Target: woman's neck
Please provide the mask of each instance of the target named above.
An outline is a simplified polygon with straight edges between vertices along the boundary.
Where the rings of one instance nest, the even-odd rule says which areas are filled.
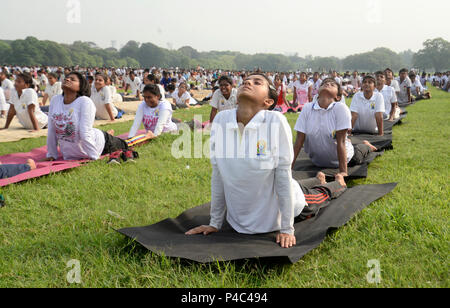
[[[66,91],[65,93],[64,91],[64,104],[69,104],[73,103],[76,99],[77,97],[77,93],[75,92],[69,91],[71,92]]]

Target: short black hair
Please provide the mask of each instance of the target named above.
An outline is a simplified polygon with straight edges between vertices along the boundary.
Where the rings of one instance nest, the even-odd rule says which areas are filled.
[[[404,68],[403,68],[399,71],[400,75],[402,73],[406,73],[404,72],[408,73],[408,69]]]
[[[376,84],[376,80],[374,76],[370,75],[366,75],[362,80],[362,84],[363,83],[367,80],[369,79],[372,80],[373,83]]]
[[[231,85],[233,86],[233,80],[231,79],[232,78],[226,75],[224,75],[220,77],[218,81],[219,85],[222,81],[225,81]]]
[[[160,90],[158,86],[153,84],[149,84],[151,85],[146,85],[143,90],[143,93],[148,92],[149,92],[154,95],[159,97],[160,100],[162,97]]]

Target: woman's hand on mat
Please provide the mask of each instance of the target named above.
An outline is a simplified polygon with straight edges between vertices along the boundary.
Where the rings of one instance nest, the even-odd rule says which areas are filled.
[[[294,235],[289,234],[279,233],[276,238],[276,243],[281,244],[279,245],[283,248],[291,248],[291,247],[296,245],[296,239]]]
[[[152,139],[156,138],[156,137],[152,131],[148,131],[146,135],[146,138]]]
[[[219,232],[217,231],[219,230],[214,227],[206,225],[203,225],[192,229],[185,233],[187,235],[191,235],[200,234],[207,235],[209,234]]]

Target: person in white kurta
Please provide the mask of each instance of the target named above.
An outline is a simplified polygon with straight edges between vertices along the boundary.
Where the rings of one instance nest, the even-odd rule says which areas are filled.
[[[290,165],[293,157],[291,129],[286,119],[281,113],[267,110],[275,107],[277,99],[276,89],[264,75],[254,74],[245,79],[237,94],[238,101],[237,108],[223,111],[216,115],[211,131],[211,163],[213,169],[211,183],[211,217],[209,226],[202,226],[189,230],[186,235],[218,233],[225,219],[238,233],[251,234],[265,233],[277,231],[277,242],[286,249],[295,245],[294,226],[294,218],[301,213],[306,204],[304,195],[298,183],[293,179]]]

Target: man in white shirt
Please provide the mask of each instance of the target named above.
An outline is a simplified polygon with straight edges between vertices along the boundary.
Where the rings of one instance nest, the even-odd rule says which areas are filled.
[[[137,97],[137,99],[140,95],[140,91],[141,81],[139,77],[136,77],[134,71],[129,72],[129,76],[126,80],[125,94],[126,92],[127,94],[128,88],[131,88],[132,93],[130,94]]]
[[[398,102],[402,104],[408,103],[412,103],[411,90],[412,85],[411,81],[408,76],[408,70],[406,69],[401,69],[399,73],[399,77],[398,80],[400,88],[400,92],[398,95]]]
[[[58,76],[54,73],[50,73],[48,77],[48,83],[46,88],[44,94],[43,100],[41,106],[45,106],[48,100],[49,103],[53,97],[57,95],[61,95],[63,93],[62,89],[61,82],[57,81],[58,80]]]
[[[400,116],[400,109],[397,105],[397,98],[395,92],[393,88],[385,84],[386,81],[384,72],[379,71],[375,73],[377,85],[375,91],[380,92],[383,96],[385,107],[384,118],[390,120],[388,121],[393,121]]]
[[[352,76],[350,78],[351,85],[352,85],[355,91],[359,91],[361,87],[361,79],[358,74],[358,71],[354,71],[352,74]]]
[[[395,89],[393,90],[395,91],[397,98],[400,92],[400,87],[398,82],[394,79],[394,75],[392,70],[388,68],[384,70],[386,81],[386,85],[390,86]]]
[[[385,110],[384,100],[382,94],[374,91],[375,89],[376,81],[374,77],[368,75],[364,77],[362,84],[362,91],[355,94],[355,95],[350,106],[350,110],[352,115],[352,127],[354,132],[377,134],[381,136],[384,134],[383,127],[383,118]]]
[[[0,107],[0,115],[5,116],[6,116],[6,114],[9,109],[9,105],[11,102],[11,94],[14,89],[14,85],[12,81],[9,79],[9,75],[7,71],[3,70],[0,74],[0,79],[1,87],[2,87],[5,98],[5,104],[1,104]]]
[[[414,100],[416,101],[424,99],[431,99],[430,94],[429,92],[425,92],[423,87],[420,81],[417,77],[414,72],[410,72],[409,75],[410,80],[412,85],[411,90],[411,94],[414,95]]]

